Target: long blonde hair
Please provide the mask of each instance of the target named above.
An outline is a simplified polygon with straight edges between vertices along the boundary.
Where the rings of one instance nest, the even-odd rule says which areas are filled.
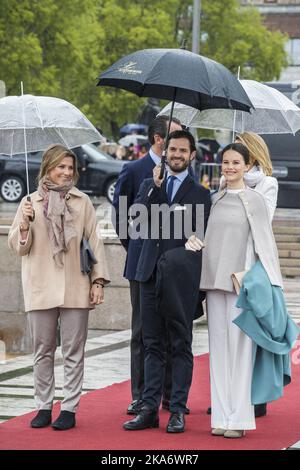
[[[37,178],[38,182],[47,175],[47,173],[53,169],[66,157],[72,157],[73,159],[74,170],[73,177],[73,183],[76,184],[78,180],[79,176],[77,166],[77,162],[76,155],[70,150],[66,147],[60,144],[52,144],[47,148],[43,154],[42,159],[40,170]]]
[[[273,168],[268,148],[265,142],[262,137],[257,134],[253,132],[245,132],[236,136],[236,140],[243,144],[248,148],[250,155],[250,163],[251,167],[255,165],[259,165],[263,171],[267,176],[271,176],[273,172]]]

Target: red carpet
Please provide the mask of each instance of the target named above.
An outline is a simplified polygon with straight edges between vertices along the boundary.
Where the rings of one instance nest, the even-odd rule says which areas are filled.
[[[118,384],[84,395],[81,400],[80,408],[77,414],[77,426],[73,429],[63,432],[55,431],[51,428],[33,429],[29,428],[29,422],[35,413],[27,414],[0,424],[0,449],[11,450],[23,449],[30,450],[135,450],[139,449],[146,450],[225,450],[278,450],[289,446],[300,440],[300,352],[298,343],[298,349],[293,351],[294,362],[299,363],[293,366],[293,382],[285,388],[284,397],[268,406],[268,416],[257,419],[257,430],[248,432],[245,438],[232,440],[210,435],[210,418],[206,413],[207,407],[210,403],[209,388],[208,354],[195,359],[195,368],[189,403],[192,412],[186,421],[186,432],[178,435],[166,434],[165,429],[169,415],[165,410],[160,412],[160,429],[130,432],[122,429],[123,422],[128,419],[124,412],[130,400],[130,392],[129,381]],[[58,414],[60,406],[56,405],[54,409],[54,418]]]

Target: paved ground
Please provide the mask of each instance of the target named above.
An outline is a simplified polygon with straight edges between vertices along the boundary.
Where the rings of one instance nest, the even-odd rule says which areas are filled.
[[[121,382],[130,378],[129,360],[130,356],[129,348],[130,330],[114,332],[108,331],[90,330],[86,348],[85,375],[83,393],[108,386],[114,383]],[[35,409],[33,393],[32,355],[19,356],[7,358],[2,355],[0,349],[0,422],[2,422]],[[285,293],[289,312],[296,321],[300,323],[300,278],[296,279],[285,279]],[[207,326],[205,318],[194,324],[194,332],[193,349],[195,355],[203,354],[208,352],[208,343]],[[95,201],[99,218],[104,217],[101,227],[102,236],[113,236],[109,220],[110,205],[105,200]],[[56,354],[55,374],[56,378],[56,399],[62,398],[63,371],[60,347]],[[0,204],[0,217],[9,217],[16,210],[10,205]],[[292,448],[300,450],[300,439]],[[280,219],[283,213],[280,209],[277,215]],[[288,215],[285,210],[284,216]]]
[[[90,330],[86,346],[85,375],[83,393],[108,386],[114,383],[121,382],[130,378],[129,362],[130,358],[129,344],[130,338],[130,330],[114,332],[108,331]],[[33,393],[32,354],[5,359],[0,366],[0,423],[35,409]],[[285,280],[287,299],[289,311],[296,321],[300,322],[300,300],[296,293],[300,291],[300,280]],[[204,318],[194,324],[193,351],[195,355],[200,355],[208,352],[208,340],[206,319]],[[56,354],[55,374],[56,378],[56,398],[60,399],[62,394],[63,370],[60,347]],[[300,440],[292,447],[300,451]]]

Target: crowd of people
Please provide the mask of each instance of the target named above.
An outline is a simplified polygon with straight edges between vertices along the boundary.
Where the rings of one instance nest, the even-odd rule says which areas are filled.
[[[242,438],[247,430],[255,429],[255,404],[263,408],[261,415],[266,414],[266,403],[281,396],[289,371],[269,373],[268,382],[260,379],[264,369],[259,363],[267,350],[269,360],[275,354],[263,343],[254,368],[252,352],[257,350],[256,332],[261,325],[253,323],[250,328],[242,315],[253,290],[257,293],[262,286],[280,297],[283,286],[276,246],[271,224],[276,206],[278,187],[276,179],[272,177],[272,165],[266,144],[257,134],[243,133],[221,151],[220,156],[222,176],[218,190],[211,197],[211,191],[197,182],[191,164],[196,154],[195,138],[174,118],[170,125],[170,132],[167,137],[168,116],[159,116],[150,124],[148,132],[150,148],[141,148],[141,158],[124,165],[116,186],[113,204],[116,213],[115,226],[118,235],[125,224],[125,237],[120,235],[120,240],[127,253],[124,275],[129,281],[132,308],[131,367],[131,401],[126,412],[134,418],[124,423],[124,430],[129,431],[159,427],[159,405],[170,410],[167,433],[185,432],[186,416],[191,412],[187,405],[193,370],[192,338],[193,320],[203,313],[203,301],[206,295],[210,359],[211,413],[211,434],[227,438]],[[89,311],[104,302],[104,287],[110,282],[103,245],[96,230],[96,215],[90,199],[75,187],[78,176],[75,154],[64,146],[54,144],[44,152],[36,192],[21,201],[8,237],[9,247],[22,258],[22,279],[26,310],[29,314],[34,350],[34,385],[38,413],[31,422],[31,427],[40,428],[50,425],[57,430],[66,430],[75,426],[83,379],[84,347],[87,335]],[[64,397],[58,419],[52,423],[51,414],[54,397],[54,358],[58,320],[60,321],[62,348],[64,359]],[[288,352],[300,331],[285,311],[283,298],[280,315],[290,327],[278,336],[278,318],[274,320],[269,331],[267,325],[273,309],[268,310],[261,335],[272,336],[274,327],[277,332],[273,339]],[[139,237],[130,237],[134,204],[141,204],[146,208],[145,219],[141,225],[149,229]],[[154,207],[168,208],[169,232],[165,234],[165,226],[159,214],[158,229],[154,235]],[[81,259],[83,239],[90,258],[96,258],[97,263],[90,262],[88,271],[82,269]],[[166,147],[167,171],[161,172],[161,158]],[[129,211],[122,214],[120,197],[126,197]],[[184,216],[190,217],[189,231],[183,229]],[[244,275],[237,288],[232,279]],[[255,284],[254,270],[259,273],[260,285]],[[282,359],[288,364],[287,354]]]

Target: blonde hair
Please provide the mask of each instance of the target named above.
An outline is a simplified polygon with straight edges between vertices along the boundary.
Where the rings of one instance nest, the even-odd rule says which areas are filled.
[[[53,144],[47,148],[43,154],[42,159],[41,165],[39,173],[37,180],[40,182],[42,178],[46,177],[49,171],[50,171],[60,164],[64,157],[72,157],[73,159],[74,170],[73,177],[73,183],[76,184],[78,180],[79,176],[77,166],[77,162],[76,155],[70,150],[66,147],[60,144]]]
[[[273,168],[268,148],[265,142],[262,137],[257,134],[253,132],[245,132],[236,136],[236,140],[238,141],[248,148],[250,155],[250,163],[251,167],[255,165],[259,165],[263,171],[267,176],[272,176]]]

